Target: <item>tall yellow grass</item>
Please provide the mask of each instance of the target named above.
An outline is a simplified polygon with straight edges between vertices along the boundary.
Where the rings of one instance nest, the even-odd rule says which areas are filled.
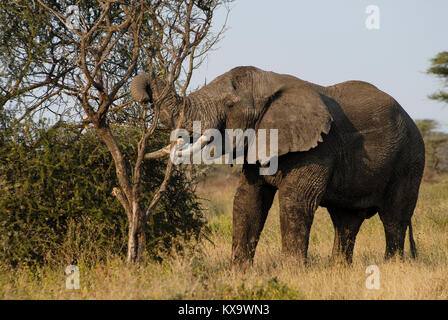
[[[352,266],[330,264],[329,259],[333,242],[333,228],[328,214],[322,207],[316,213],[311,235],[309,253],[310,263],[306,267],[299,264],[293,259],[282,256],[279,225],[278,202],[276,198],[270,213],[258,247],[253,267],[243,271],[233,270],[230,261],[232,224],[231,220],[232,202],[237,180],[233,175],[224,175],[204,181],[197,189],[202,198],[211,231],[210,240],[189,247],[182,253],[168,256],[160,263],[147,259],[140,267],[127,265],[121,258],[112,258],[106,263],[92,267],[80,266],[80,290],[66,290],[65,266],[41,268],[36,271],[22,267],[15,270],[0,266],[0,296],[4,299],[448,299],[448,180],[423,185],[414,217],[414,233],[420,257],[414,261],[409,258],[409,242],[406,238],[406,258],[402,261],[398,259],[385,262],[383,258],[385,247],[384,233],[378,215],[364,222],[358,236]],[[380,289],[366,289],[366,268],[370,265],[378,265]]]

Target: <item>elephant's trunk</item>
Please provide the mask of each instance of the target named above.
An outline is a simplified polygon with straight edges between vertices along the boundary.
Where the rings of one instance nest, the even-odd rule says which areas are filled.
[[[179,148],[184,147],[182,151],[178,151],[178,155],[181,156],[182,152],[194,152],[202,148],[210,141],[210,137],[203,135],[204,130],[212,128],[220,128],[224,118],[217,103],[211,97],[214,93],[208,93],[207,89],[198,91],[191,94],[184,99],[177,94],[174,89],[171,88],[162,100],[160,99],[166,87],[166,83],[162,80],[154,76],[147,74],[141,74],[135,77],[131,84],[131,94],[135,100],[141,103],[153,103],[155,100],[160,106],[160,113],[159,118],[162,123],[168,127],[175,128],[177,124],[183,106],[185,105],[183,120],[180,127],[193,134],[193,122],[200,121],[201,127],[201,132],[194,132],[196,134],[201,134],[201,137],[193,144],[188,145],[188,141],[178,140],[178,144]],[[156,159],[168,155],[171,150],[171,146],[167,146],[155,152],[145,154],[145,160]]]
[[[184,101],[174,90],[170,88],[164,97],[161,97],[166,87],[166,83],[157,77],[147,74],[140,74],[135,77],[131,83],[130,89],[132,97],[138,102],[146,104],[147,103],[153,103],[155,100],[161,106],[160,111],[160,121],[165,125],[171,128],[175,127],[180,111],[180,107]]]
[[[162,80],[154,76],[147,74],[140,74],[135,77],[132,82],[130,88],[132,97],[137,101],[141,103],[152,103],[157,100],[160,105],[160,121],[165,125],[171,128],[175,127],[179,118],[182,107],[185,101],[185,108],[183,120],[181,128],[185,129],[191,133],[193,130],[193,121],[201,121],[201,131],[211,128],[219,128],[222,121],[218,107],[211,97],[206,94],[207,90],[200,90],[189,95],[185,100],[176,93],[174,89],[170,89],[162,101],[158,101],[166,87],[166,83]]]

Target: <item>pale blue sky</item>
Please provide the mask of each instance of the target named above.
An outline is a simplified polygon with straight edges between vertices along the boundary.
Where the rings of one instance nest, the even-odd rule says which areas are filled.
[[[294,1],[290,0],[238,0],[233,3],[228,22],[228,29],[218,47],[193,77],[192,87],[203,84],[205,79],[209,82],[217,76],[238,65],[251,65],[267,70],[294,75],[302,79],[324,85],[328,85],[348,80],[363,80],[371,83],[393,96],[414,119],[430,118],[438,120],[443,125],[440,129],[448,132],[448,106],[428,99],[427,95],[441,88],[441,81],[424,73],[430,64],[429,59],[441,51],[448,51],[448,0],[337,0]],[[380,30],[369,30],[364,26],[367,16],[365,12],[367,5],[377,5],[380,10]],[[225,10],[221,10],[216,17],[216,25],[222,23]]]

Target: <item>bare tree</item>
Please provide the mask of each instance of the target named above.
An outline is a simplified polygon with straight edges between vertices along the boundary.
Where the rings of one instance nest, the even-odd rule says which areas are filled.
[[[60,63],[60,59],[53,53],[55,47],[52,38],[52,34],[46,30],[45,22],[48,18],[48,14],[38,8],[32,1],[22,0],[14,0],[12,1],[1,1],[0,6],[0,37],[3,41],[0,45],[0,113],[0,136],[7,134],[16,125],[26,118],[32,117],[34,113],[47,109],[56,113],[59,111],[50,107],[54,101],[62,96],[62,90],[52,85],[58,81],[62,81],[74,67],[65,63]],[[5,115],[9,115],[7,120]]]
[[[37,0],[38,5],[55,18],[47,23],[47,29],[63,44],[59,53],[66,65],[73,67],[63,81],[54,81],[53,85],[82,107],[84,125],[93,128],[101,139],[105,143],[113,158],[119,185],[112,192],[122,205],[129,221],[127,262],[140,261],[143,255],[145,243],[145,225],[160,199],[166,191],[173,165],[169,160],[163,182],[150,203],[141,203],[141,194],[142,164],[144,160],[149,139],[156,129],[160,104],[172,88],[180,91],[185,98],[193,72],[203,60],[206,54],[221,37],[224,27],[217,32],[212,32],[213,13],[224,2],[213,0],[101,0],[77,1],[74,7],[65,7],[51,0]],[[138,105],[129,100],[128,93],[129,80],[140,66],[162,78],[166,84],[166,91],[154,101],[152,106]],[[126,109],[130,110],[127,114],[133,117],[132,125],[138,127],[141,133],[137,148],[137,159],[125,159],[111,128],[110,123],[119,118]]]

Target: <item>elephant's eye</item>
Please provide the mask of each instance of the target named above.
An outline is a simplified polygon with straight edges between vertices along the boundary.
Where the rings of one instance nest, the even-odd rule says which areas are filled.
[[[241,100],[235,95],[229,95],[225,97],[224,101],[224,105],[229,108],[232,108],[235,104],[239,102]]]
[[[231,109],[234,105],[232,101],[228,100],[226,100],[225,103],[224,103],[227,108]]]

